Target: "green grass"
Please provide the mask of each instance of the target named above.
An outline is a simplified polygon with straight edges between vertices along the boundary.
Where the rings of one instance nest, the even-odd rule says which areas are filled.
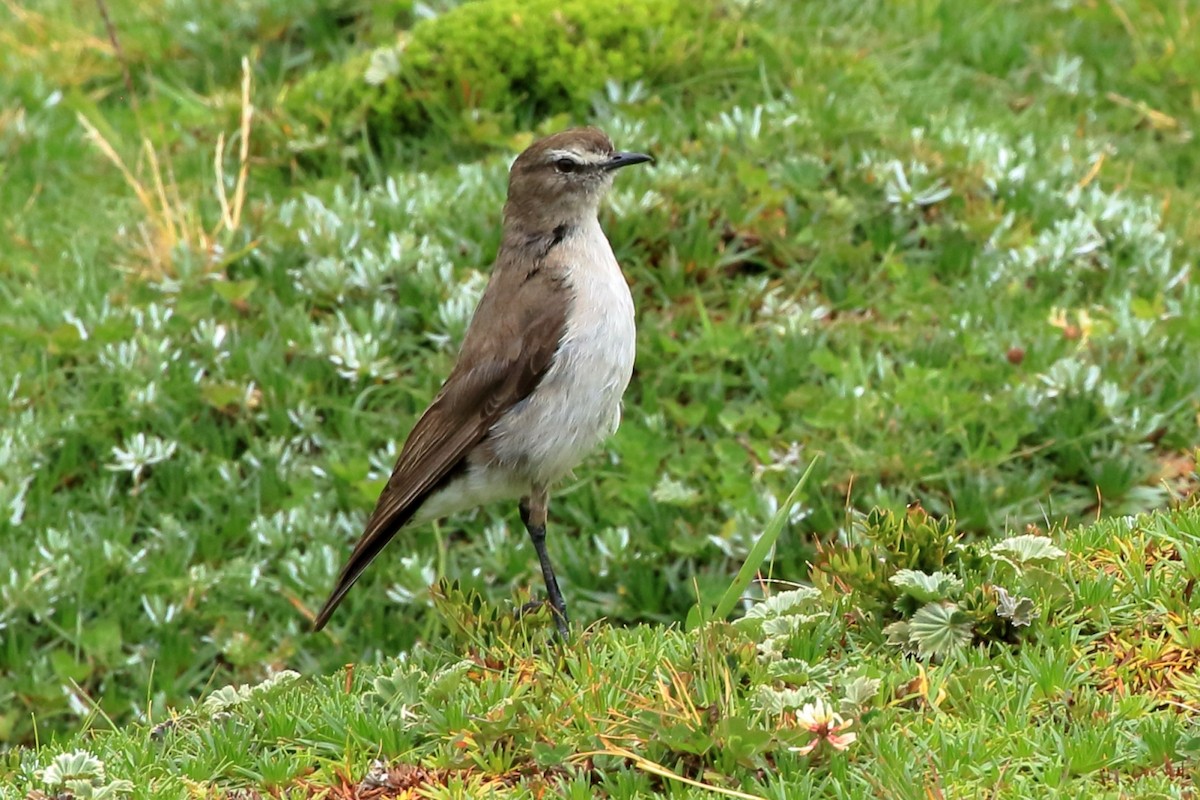
[[[118,60],[95,8],[64,2],[0,6],[0,529],[0,746],[42,745],[9,752],[10,780],[27,781],[59,749],[95,748],[116,778],[153,774],[164,797],[181,774],[222,786],[288,784],[307,766],[328,783],[337,764],[358,779],[374,753],[442,770],[437,780],[533,779],[530,746],[572,688],[550,678],[469,757],[446,748],[463,726],[419,714],[411,726],[393,724],[403,701],[318,691],[344,679],[310,677],[278,691],[295,719],[257,722],[246,708],[219,725],[199,712],[162,743],[148,744],[149,726],[224,684],[254,683],[285,667],[316,677],[357,662],[356,686],[398,668],[386,657],[410,652],[412,687],[464,657],[453,609],[429,589],[442,576],[504,609],[541,590],[535,560],[511,508],[499,506],[408,534],[366,574],[322,636],[307,631],[409,428],[448,370],[496,246],[507,163],[532,136],[582,121],[602,125],[620,146],[655,153],[656,168],[623,176],[602,219],[633,288],[639,321],[638,364],[619,433],[553,496],[550,545],[575,620],[603,622],[563,658],[642,664],[609,722],[630,738],[613,741],[695,780],[779,795],[764,770],[850,796],[907,795],[926,785],[1042,797],[1033,786],[1092,796],[1182,795],[1196,755],[1161,757],[1172,730],[1188,742],[1199,690],[1186,680],[1161,697],[1154,676],[1174,672],[1153,650],[1178,637],[1180,652],[1194,653],[1194,513],[1078,530],[1077,523],[1170,508],[1195,491],[1200,379],[1200,290],[1196,286],[1200,17],[1187,2],[751,3],[740,17],[759,61],[660,84],[608,85],[585,115],[533,115],[518,96],[502,109],[445,110],[425,137],[370,144],[370,130],[300,127],[287,98],[305,77],[390,43],[429,8],[253,0],[215,13],[198,3],[142,4],[117,0],[108,7],[123,48]],[[706,657],[736,674],[729,716],[774,732],[788,726],[753,706],[754,687],[776,685],[763,662],[729,655],[757,635],[677,630],[697,600],[714,607],[806,465],[822,456],[774,545],[771,576],[819,586],[834,644],[804,652],[835,702],[848,675],[880,677],[883,688],[856,715],[860,740],[847,754],[805,761],[775,738],[741,762],[679,756],[658,717],[639,716],[668,665],[687,675]],[[983,566],[904,549],[869,510],[904,518],[915,501],[981,550],[1006,534],[1048,530],[1070,555],[1047,586],[1004,584],[1037,602],[1039,620],[1014,640]],[[923,666],[886,642],[885,628],[922,610],[889,580],[897,569],[961,572],[961,594],[934,594],[970,620],[980,646]],[[622,758],[590,765],[572,755],[602,748],[584,719],[550,741],[553,786],[581,780],[618,796],[675,785]],[[553,659],[515,633],[475,645],[507,654],[470,681],[462,719],[481,719],[523,675],[553,672]],[[244,207],[222,219],[218,182],[232,205],[241,164],[244,56],[252,103]],[[83,128],[83,115],[147,193],[143,202]],[[251,765],[233,748],[253,733],[271,764]],[[1147,557],[1146,526],[1184,544]],[[313,739],[313,720],[338,720],[336,742]],[[925,669],[925,701],[898,692]],[[952,642],[964,622],[949,612],[938,630]],[[220,177],[212,165],[219,135],[226,141]],[[716,702],[708,687],[693,695],[698,708]]]
[[[286,671],[258,685],[222,687],[194,706],[110,733],[98,718],[92,730],[38,752],[14,751],[7,759],[16,788],[60,789],[66,780],[36,769],[75,763],[74,774],[98,791],[129,781],[141,798],[178,797],[201,791],[217,797],[366,797],[374,787],[419,788],[429,797],[647,796],[709,797],[713,788],[747,797],[1192,797],[1200,768],[1200,726],[1196,721],[1196,633],[1179,624],[1200,571],[1200,510],[1168,516],[1108,521],[1053,538],[1068,551],[1044,572],[1059,581],[1061,593],[1034,590],[1038,605],[1020,644],[980,641],[939,662],[905,659],[884,642],[856,592],[777,592],[736,624],[713,623],[684,634],[679,627],[596,625],[561,649],[554,644],[547,611],[535,625],[518,625],[451,590],[441,606],[459,633],[437,645],[417,647],[405,657],[306,678]],[[796,713],[818,698],[839,711],[843,751],[823,741],[807,754],[799,752],[815,738]],[[1002,561],[969,546],[960,555],[977,566],[956,571],[966,583],[1014,580]]]

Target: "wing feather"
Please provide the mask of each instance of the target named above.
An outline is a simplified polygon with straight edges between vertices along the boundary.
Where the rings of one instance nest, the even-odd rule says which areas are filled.
[[[472,320],[457,363],[436,398],[414,426],[363,533],[337,579],[333,591],[314,621],[314,630],[320,630],[365,568],[417,511],[428,496],[459,466],[505,411],[528,396],[546,373],[564,332],[569,300],[563,296],[561,283],[536,267],[523,274],[505,273],[504,260],[498,258],[497,267]]]

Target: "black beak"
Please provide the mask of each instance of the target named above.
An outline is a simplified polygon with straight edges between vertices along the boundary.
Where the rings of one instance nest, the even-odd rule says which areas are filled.
[[[621,168],[627,166],[647,162],[654,163],[654,158],[645,154],[630,152],[614,152],[609,160],[601,165],[604,170],[609,171]]]

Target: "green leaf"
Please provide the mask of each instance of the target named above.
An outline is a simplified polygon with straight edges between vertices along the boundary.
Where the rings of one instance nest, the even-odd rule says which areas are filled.
[[[777,594],[756,603],[749,609],[739,623],[748,620],[761,620],[806,611],[823,612],[823,609],[815,607],[815,602],[821,597],[819,591],[811,587],[801,586],[795,589]]]
[[[705,625],[708,620],[704,608],[701,603],[696,603],[690,608],[685,621],[685,631],[690,632],[694,631]]]
[[[77,350],[84,340],[78,328],[68,323],[62,323],[53,329],[49,334],[47,348],[50,352],[57,355],[73,353]]]
[[[823,679],[828,671],[827,667],[820,663],[812,664],[803,659],[795,658],[782,658],[767,664],[768,675],[774,680],[797,686],[805,685]]]
[[[553,745],[541,741],[533,743],[531,750],[533,758],[536,764],[544,769],[559,769],[575,751],[574,747],[568,743]]]
[[[426,703],[441,703],[453,696],[467,674],[475,663],[469,660],[463,660],[439,670],[431,677],[427,688],[424,693],[424,699]]]
[[[759,686],[753,696],[753,701],[756,707],[769,715],[777,716],[787,711],[799,709],[813,701],[821,695],[819,687],[810,686],[801,688],[774,689],[768,686]]]
[[[780,506],[751,550],[734,580],[718,603],[714,613],[715,619],[725,619],[732,611],[771,550],[782,530],[790,512],[800,493],[810,476],[818,460],[818,455],[810,463],[786,499]]]
[[[1063,559],[1067,553],[1054,545],[1047,537],[1032,535],[1020,535],[1007,538],[993,546],[989,552],[996,557],[1018,566],[1044,561],[1057,561]]]
[[[883,632],[885,634],[887,644],[901,648],[908,652],[915,652],[915,647],[912,640],[910,625],[908,621],[897,621],[884,627]]]
[[[724,751],[739,761],[745,763],[769,749],[772,741],[772,733],[754,725],[748,719],[738,716],[726,716],[721,719],[716,732]]]
[[[206,698],[202,704],[202,710],[209,716],[228,711],[246,701],[250,695],[250,689],[246,686],[235,686],[229,685],[215,691]]]
[[[390,674],[380,675],[374,678],[371,689],[365,696],[374,697],[384,702],[402,705],[414,705],[420,701],[424,693],[421,686],[423,682],[413,675],[412,667],[405,663],[401,663]]]
[[[1021,584],[1023,589],[1030,592],[1039,593],[1046,598],[1053,599],[1066,599],[1072,595],[1072,589],[1061,576],[1045,569],[1035,566],[1026,568],[1021,577]]]
[[[901,590],[904,594],[922,602],[929,602],[947,599],[956,596],[963,586],[962,580],[955,576],[938,571],[931,574],[911,569],[902,569],[890,578],[890,582]]]
[[[41,774],[41,780],[44,786],[51,789],[58,789],[73,781],[81,781],[87,784],[103,781],[105,777],[104,765],[101,760],[87,751],[77,750],[57,755]]]
[[[200,391],[201,396],[207,405],[217,410],[231,409],[240,407],[246,395],[246,387],[230,381],[222,381],[202,384]]]
[[[1200,733],[1196,733],[1181,737],[1177,746],[1178,752],[1194,760],[1200,760]]]
[[[952,603],[929,603],[917,611],[909,622],[909,639],[917,645],[919,654],[925,658],[944,658],[967,646],[971,641],[973,636],[971,618]]]
[[[786,640],[801,633],[809,623],[828,616],[828,611],[810,615],[804,614],[793,614],[777,617],[768,618],[762,621],[762,632],[764,639],[780,638]]]
[[[846,715],[856,715],[877,696],[882,682],[878,679],[861,676],[857,676],[847,683],[845,690],[845,695],[839,703],[839,710]]]
[[[120,621],[114,617],[107,617],[94,620],[88,624],[81,634],[80,643],[87,654],[106,665],[114,663],[120,655],[123,643],[122,631]]]
[[[255,278],[237,281],[219,281],[213,283],[213,289],[216,294],[228,302],[234,303],[246,300],[254,291],[259,283]]]
[[[69,681],[83,682],[88,677],[90,670],[87,664],[80,661],[73,656],[68,649],[57,649],[50,652],[50,663],[55,675],[64,682]]]
[[[698,729],[686,724],[680,723],[661,727],[657,731],[659,741],[674,751],[699,755],[711,750],[715,743],[711,734],[707,731]]]

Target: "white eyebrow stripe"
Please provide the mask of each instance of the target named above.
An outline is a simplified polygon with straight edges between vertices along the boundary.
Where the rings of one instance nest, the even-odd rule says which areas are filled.
[[[610,157],[608,154],[593,151],[579,152],[570,150],[558,149],[548,151],[548,155],[551,160],[557,160],[563,158],[579,163],[593,165],[602,163],[608,161]]]

